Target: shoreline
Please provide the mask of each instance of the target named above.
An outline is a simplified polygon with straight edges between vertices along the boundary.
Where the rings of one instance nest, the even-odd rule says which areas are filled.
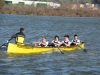
[[[89,17],[85,16],[79,17],[81,16],[55,16],[45,15],[48,17],[73,17],[86,18],[100,18],[100,17],[90,16]],[[26,15],[20,14],[12,14],[14,13],[10,14],[1,14],[0,12],[0,15],[16,15],[29,16],[46,16],[44,15],[32,15],[24,14]]]
[[[35,16],[33,15],[38,16],[63,16],[67,17],[65,16],[70,17],[100,17],[100,9],[96,10],[91,10],[83,8],[85,9],[77,8],[79,9],[62,8],[64,7],[56,8],[52,9],[52,8],[36,7],[34,7],[31,5],[32,6],[26,5],[8,5],[4,6],[1,10],[0,8],[0,14],[9,14],[24,15],[30,15]]]

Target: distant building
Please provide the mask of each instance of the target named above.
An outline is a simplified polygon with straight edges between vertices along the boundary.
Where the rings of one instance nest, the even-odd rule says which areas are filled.
[[[61,4],[50,2],[50,6],[54,8],[57,8],[61,6]]]
[[[33,1],[34,6],[36,7],[45,6],[49,6],[50,2],[46,2],[40,1]]]
[[[21,4],[25,5],[23,4],[28,5],[32,5],[32,3],[35,7],[44,6],[49,6],[55,8],[57,8],[61,6],[61,4],[52,2],[39,1],[35,1],[25,0],[5,0],[5,3],[8,4]]]

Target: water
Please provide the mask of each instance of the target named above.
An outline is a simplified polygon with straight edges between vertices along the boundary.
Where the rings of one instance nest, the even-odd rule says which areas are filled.
[[[99,39],[100,33],[100,18],[88,17],[62,17],[54,16],[56,17],[48,16],[37,16],[19,15],[11,15],[5,14],[7,15],[0,14],[0,45],[1,45],[7,41],[11,36],[13,34],[17,32],[18,32],[20,27],[24,27],[25,29],[26,38],[25,39],[25,43],[32,43],[36,41],[40,41],[43,36],[45,36],[46,37],[48,41],[52,41],[55,35],[57,35],[59,36],[61,41],[63,40],[63,36],[66,34],[68,34],[70,36],[70,40],[72,40],[74,34],[78,34],[80,39],[81,40],[85,42],[85,48],[89,51],[86,53],[81,50],[78,50],[69,52],[65,52],[65,54],[61,54],[59,51],[55,52],[46,52],[35,54],[8,54],[6,53],[6,49],[0,49],[0,75],[99,75],[100,73],[100,37]]]

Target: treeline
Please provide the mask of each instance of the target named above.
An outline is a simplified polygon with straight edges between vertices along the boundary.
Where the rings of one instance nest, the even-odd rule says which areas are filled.
[[[46,16],[72,16],[76,17],[74,16],[81,17],[100,17],[100,10],[89,10],[84,8],[82,9],[79,8],[77,9],[64,8],[62,7],[53,9],[51,8],[37,7],[32,6],[34,5],[7,5],[1,9],[0,12],[2,14],[16,14],[27,15],[31,15]]]
[[[4,7],[6,5],[4,1],[5,0],[0,0],[0,9]]]
[[[100,0],[93,0],[92,2],[95,4],[100,4]]]
[[[81,8],[76,9],[72,9],[68,7],[64,8],[66,7],[55,8],[55,9],[48,7],[49,8],[45,7],[34,7],[34,5],[15,5],[11,4],[7,5],[5,4],[4,0],[0,0],[0,14],[15,14],[30,15],[36,15],[51,16],[71,16],[86,17],[100,17],[100,9],[96,10],[90,10],[86,8],[81,9],[83,8],[79,9]]]

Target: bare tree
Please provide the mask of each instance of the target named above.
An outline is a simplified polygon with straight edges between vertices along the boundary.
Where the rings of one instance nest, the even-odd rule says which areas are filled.
[[[0,9],[5,5],[5,1],[4,0],[0,0]]]
[[[93,0],[92,2],[95,4],[100,4],[100,0]]]

